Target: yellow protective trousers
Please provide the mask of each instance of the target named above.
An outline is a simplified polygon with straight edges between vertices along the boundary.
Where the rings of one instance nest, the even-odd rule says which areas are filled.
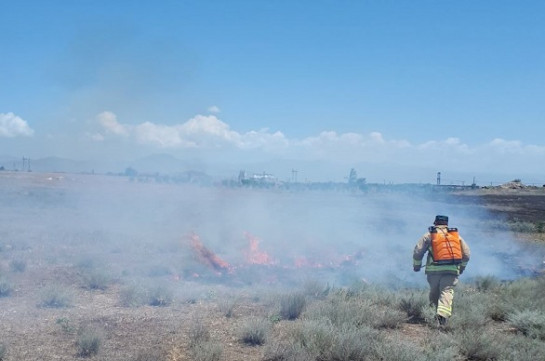
[[[429,298],[430,304],[434,306],[438,315],[448,318],[452,315],[452,308],[454,293],[454,288],[458,282],[458,276],[453,274],[443,273],[444,274],[438,273],[436,274],[430,273],[426,275],[430,287]]]

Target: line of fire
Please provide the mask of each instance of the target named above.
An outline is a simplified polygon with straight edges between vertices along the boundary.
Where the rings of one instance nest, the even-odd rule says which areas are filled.
[[[358,266],[362,260],[364,252],[360,251],[353,254],[341,255],[328,255],[328,259],[324,260],[318,260],[307,256],[299,255],[290,257],[282,262],[260,249],[260,244],[262,240],[248,232],[244,232],[242,236],[246,244],[246,248],[241,253],[243,261],[237,264],[234,264],[217,255],[210,247],[206,246],[201,238],[197,233],[194,232],[184,237],[183,243],[192,251],[194,259],[204,267],[202,269],[206,272],[191,272],[189,277],[193,278],[210,277],[210,276],[235,279],[242,273],[247,272],[251,267],[253,272],[258,267],[264,270],[270,270],[274,268],[275,272],[267,274],[277,274],[279,270],[289,271],[305,269],[321,270],[337,270],[346,267]],[[270,278],[266,282],[275,282],[275,279]]]

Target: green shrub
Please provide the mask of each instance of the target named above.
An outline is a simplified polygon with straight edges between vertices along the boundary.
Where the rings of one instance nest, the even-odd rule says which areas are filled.
[[[330,335],[332,338],[331,347],[327,350],[325,352],[322,357],[327,360],[344,360],[365,361],[371,358],[375,352],[378,345],[385,341],[377,339],[377,334],[372,332],[371,328],[365,327],[361,327],[357,328],[351,325],[347,325],[333,331]]]
[[[490,322],[489,313],[489,307],[495,303],[495,295],[491,293],[455,293],[453,304],[453,314],[449,321],[447,328],[450,329],[479,329],[486,326]]]
[[[424,354],[429,361],[445,361],[462,360],[457,341],[453,338],[451,333],[435,332],[424,338],[425,343],[424,346]]]
[[[308,351],[299,344],[287,343],[273,342],[272,344],[268,344],[265,348],[264,352],[263,361],[316,361],[316,356],[311,355]]]
[[[74,332],[75,331],[75,327],[70,323],[69,319],[65,318],[59,318],[56,320],[56,324],[58,324],[61,328],[64,333],[70,334]]]
[[[331,289],[329,285],[324,286],[320,281],[316,280],[308,279],[303,284],[303,293],[304,295],[318,299],[322,299],[328,295]]]
[[[542,360],[545,353],[545,347],[543,341],[534,339],[522,335],[504,334],[500,334],[501,338],[498,340],[498,344],[503,345],[500,359],[503,361],[538,360]]]
[[[91,271],[83,276],[83,281],[86,288],[93,290],[106,290],[111,281],[111,277],[105,272],[96,270],[91,270]]]
[[[97,354],[99,351],[103,338],[102,332],[96,328],[92,327],[84,327],[78,331],[78,337],[77,335],[76,345],[78,349],[78,355],[82,357],[90,357]]]
[[[119,300],[121,305],[125,307],[137,307],[146,304],[146,296],[145,291],[141,288],[135,285],[129,285],[121,288],[119,295]]]
[[[192,347],[199,344],[210,341],[210,332],[208,327],[204,324],[203,320],[199,317],[194,317],[191,322],[189,327],[188,334],[190,342],[190,346]]]
[[[237,305],[238,301],[236,298],[225,296],[218,301],[218,307],[220,311],[225,317],[229,318],[233,316],[234,314],[234,310]]]
[[[288,320],[292,320],[296,319],[300,316],[304,309],[306,305],[306,299],[305,294],[298,292],[291,293],[285,294],[280,297],[280,308],[279,315],[284,319]]]
[[[148,296],[148,304],[152,306],[167,306],[171,304],[173,300],[173,295],[171,290],[164,286],[159,285],[159,286],[154,287],[149,291]]]
[[[223,351],[223,347],[219,344],[215,342],[206,341],[208,342],[202,342],[197,344],[193,347],[191,351],[192,355],[192,360],[197,361],[220,361]]]
[[[533,310],[523,310],[514,312],[508,315],[507,322],[519,332],[528,337],[536,339],[540,339],[545,340],[545,314],[541,312]]]
[[[257,345],[263,345],[266,341],[271,326],[270,322],[266,319],[259,318],[255,317],[252,317],[244,322],[243,323],[239,331],[240,336],[239,337],[240,341],[245,344],[254,346]]]
[[[394,308],[381,306],[383,307],[374,307],[374,313],[373,311],[374,318],[370,321],[370,325],[375,328],[381,328],[392,329],[400,327],[401,324],[407,321],[408,318],[405,313],[401,311]]]
[[[376,356],[373,358],[378,360],[399,361],[426,361],[426,356],[422,353],[422,349],[414,344],[404,340],[397,336],[390,340],[390,339],[384,342],[375,342],[373,352]],[[361,360],[366,360],[370,358],[361,358]]]
[[[22,260],[13,260],[9,263],[9,267],[12,272],[14,272],[23,273],[26,269],[27,265],[26,261]]]
[[[497,360],[502,352],[494,334],[483,328],[476,329],[462,330],[454,333],[454,337],[457,341],[460,352],[467,360],[482,361]]]
[[[495,290],[500,287],[501,283],[500,282],[495,276],[490,275],[488,276],[480,276],[475,278],[474,282],[476,287],[478,291],[483,292],[492,291],[490,290]]]
[[[43,307],[56,308],[61,308],[70,306],[72,303],[72,292],[68,289],[60,285],[52,284],[45,287],[41,289],[40,301],[39,306]]]
[[[405,312],[407,316],[410,323],[420,323],[424,321],[424,309],[428,307],[429,302],[427,296],[422,292],[405,292],[400,298],[398,302],[398,307],[401,311]]]

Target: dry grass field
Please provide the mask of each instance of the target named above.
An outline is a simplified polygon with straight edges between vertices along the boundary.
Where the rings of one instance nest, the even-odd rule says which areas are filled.
[[[545,359],[545,309],[536,300],[545,294],[545,284],[541,279],[543,260],[543,223],[545,219],[545,191],[541,189],[498,192],[479,190],[432,199],[392,195],[297,193],[172,184],[132,182],[126,177],[0,172],[0,217],[0,360],[101,360],[105,361],[252,360],[524,360]],[[427,305],[425,275],[412,273],[411,249],[437,211],[445,210],[464,227],[474,255],[457,293],[455,315],[448,329],[437,329]],[[502,247],[497,253],[486,251],[496,243]]]

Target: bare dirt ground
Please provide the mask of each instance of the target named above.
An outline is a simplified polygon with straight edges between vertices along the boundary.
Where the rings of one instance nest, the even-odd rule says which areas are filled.
[[[190,360],[194,359],[190,346],[192,329],[197,321],[202,322],[209,331],[211,340],[221,345],[223,351],[220,359],[227,361],[255,361],[263,359],[264,346],[248,346],[240,341],[239,331],[242,323],[254,316],[271,317],[274,313],[273,307],[266,294],[248,287],[225,287],[216,283],[176,277],[172,274],[159,275],[151,281],[170,285],[178,290],[172,302],[162,306],[139,305],[135,307],[127,307],[120,302],[124,284],[119,278],[114,277],[104,289],[89,289],[82,280],[83,269],[74,263],[65,262],[61,255],[86,248],[81,243],[58,245],[56,250],[40,248],[40,240],[14,244],[10,238],[13,233],[4,233],[0,242],[0,275],[8,278],[13,287],[8,297],[0,297],[0,343],[6,347],[4,360],[14,361],[63,360],[81,360],[76,343],[78,339],[78,330],[93,326],[100,330],[102,343],[97,354],[89,358],[95,360],[113,361]],[[462,202],[481,205],[493,213],[512,221],[537,223],[545,221],[545,191],[538,189],[530,191],[498,191],[478,190],[455,195]],[[72,303],[65,307],[43,307],[41,291],[51,282],[71,290]],[[426,326],[407,323],[401,326],[400,332],[410,342],[421,343],[429,331]],[[35,188],[19,190],[17,184],[5,185],[2,190],[17,189],[12,192],[7,192],[3,199],[4,203],[17,202],[19,196],[33,196]],[[63,197],[63,190],[54,187],[46,189],[47,203]],[[236,299],[231,318],[226,316],[220,305],[227,299]],[[25,270],[13,270],[13,260],[25,260]],[[281,333],[288,321],[281,321],[274,324],[273,333]],[[5,206],[4,228],[15,218]],[[44,228],[31,234],[45,234],[49,231]],[[46,206],[38,201],[33,207],[42,207]],[[77,213],[77,208],[69,204],[68,208]],[[145,250],[141,256],[146,257]]]
[[[469,191],[458,194],[460,201],[467,203],[480,204],[490,212],[510,221],[517,222],[529,222],[534,223],[545,222],[545,188],[528,188],[526,189],[481,189],[473,191]]]

